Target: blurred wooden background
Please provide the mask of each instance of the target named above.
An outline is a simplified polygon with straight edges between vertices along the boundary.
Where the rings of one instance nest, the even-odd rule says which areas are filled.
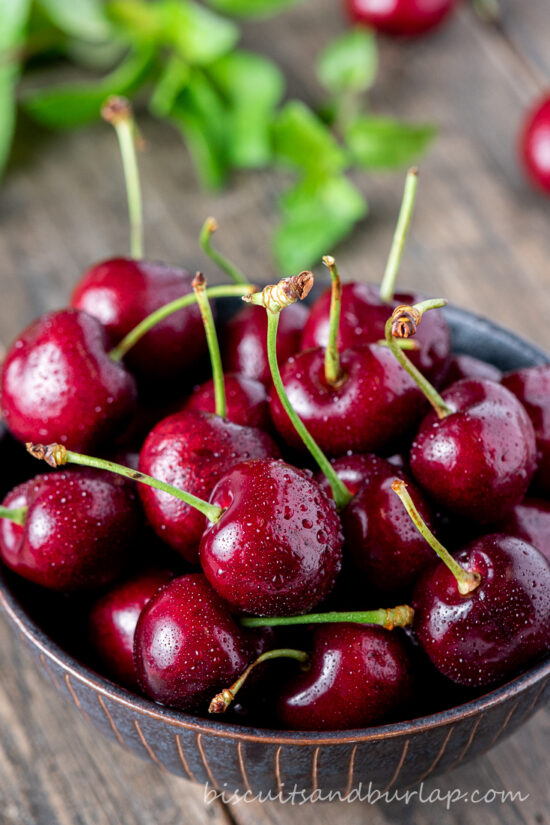
[[[441,135],[421,165],[420,187],[412,235],[404,258],[400,282],[489,316],[550,349],[550,201],[529,188],[516,161],[517,130],[524,111],[550,84],[550,10],[548,0],[501,0],[504,21],[499,29],[480,25],[466,3],[451,22],[431,37],[411,43],[382,42],[382,68],[371,102],[376,112],[439,124]],[[40,680],[4,619],[0,621],[0,825],[180,825],[195,824],[334,823],[437,823],[442,816],[455,823],[550,823],[550,787],[548,780],[550,713],[543,709],[530,724],[482,758],[426,785],[426,794],[435,788],[521,791],[528,801],[486,805],[459,803],[448,814],[443,803],[292,807],[274,804],[203,805],[203,789],[162,773],[97,735]],[[86,265],[127,249],[127,220],[117,145],[110,128],[99,125],[80,132],[53,137],[20,129],[16,154],[0,191],[0,341],[6,345],[28,321],[46,309],[63,306],[72,286]],[[140,123],[149,147],[141,162],[146,203],[147,254],[210,272],[195,240],[205,215],[215,214],[221,227],[217,241],[250,275],[275,276],[268,249],[279,182],[271,173],[242,174],[223,193],[213,196],[199,192],[191,164],[176,134],[145,119]],[[309,0],[276,20],[247,27],[247,44],[276,58],[288,71],[291,92],[314,102],[320,94],[311,70],[313,56],[344,23],[336,0]],[[340,270],[346,278],[378,280],[382,273],[404,182],[401,174],[357,175],[356,182],[368,196],[372,214],[337,253]]]

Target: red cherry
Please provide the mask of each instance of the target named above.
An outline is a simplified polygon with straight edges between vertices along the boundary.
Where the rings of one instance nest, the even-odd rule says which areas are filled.
[[[502,372],[495,366],[472,356],[465,354],[457,354],[452,356],[449,360],[444,382],[442,387],[447,388],[458,381],[466,378],[471,379],[484,379],[493,381],[499,383],[502,378]]]
[[[526,368],[507,375],[502,379],[502,384],[516,396],[525,408],[532,422],[535,431],[537,450],[537,469],[534,479],[535,484],[545,495],[550,495],[550,364],[537,367]]]
[[[237,373],[224,373],[224,380],[225,392],[227,405],[226,416],[228,420],[240,425],[254,427],[265,430],[271,429],[271,420],[269,410],[267,391],[264,384],[256,380]],[[214,380],[212,379],[195,388],[192,394],[183,406],[183,410],[201,410],[211,413],[215,413],[215,391]]]
[[[432,410],[423,421],[412,445],[410,455],[410,469],[416,481],[437,502],[452,513],[483,523],[495,522],[523,498],[535,471],[536,449],[533,428],[526,411],[509,390],[491,381],[466,379],[453,385],[441,395],[450,413],[439,419]]]
[[[188,409],[168,417],[155,426],[145,441],[140,454],[138,470],[207,500],[217,482],[233,465],[247,458],[278,457],[279,451],[272,439],[264,432],[258,429],[240,426],[213,414]],[[166,493],[140,486],[140,493],[147,519],[159,537],[195,565],[198,560],[198,544],[206,525],[206,518],[195,509]]]
[[[0,556],[5,564],[24,578],[49,589],[66,592],[95,589],[110,583],[124,571],[136,541],[141,520],[134,488],[124,480],[91,471],[68,470],[60,473],[41,475],[16,487],[4,500],[3,506],[9,509],[28,508],[22,526],[4,517],[0,521]]]
[[[138,682],[145,693],[157,702],[188,710],[200,710],[207,708],[213,694],[236,679],[260,650],[262,638],[253,632],[241,630],[223,602],[210,586],[202,574],[189,574],[173,580],[154,595],[142,611],[135,630],[134,659]]]
[[[112,346],[118,343],[147,316],[164,305],[191,292],[192,276],[184,270],[160,263],[122,258],[115,258],[96,264],[83,275],[72,294],[71,305],[94,316],[106,329]],[[194,366],[206,350],[206,341],[198,307],[194,305],[173,313],[157,324],[131,349],[125,359],[130,369],[142,378],[154,379],[175,377]]]
[[[289,359],[281,371],[283,383],[292,406],[319,446],[327,454],[333,456],[343,455],[348,450],[356,452],[379,451],[394,443],[414,427],[425,406],[425,400],[415,383],[399,365],[388,348],[372,345],[347,349],[339,353],[343,379],[336,388],[328,384],[325,373],[325,350],[320,348],[305,351]],[[286,442],[295,449],[304,449],[302,441],[285,411],[276,391],[272,388],[270,396],[270,407],[274,425]]]
[[[366,25],[386,34],[404,36],[414,36],[422,34],[440,24],[457,4],[457,0],[345,0],[350,18],[355,22]]]
[[[545,653],[550,648],[550,564],[535,548],[520,539],[500,534],[493,534],[476,540],[453,557],[466,570],[479,575],[481,580],[478,586],[465,596],[459,593],[456,580],[452,572],[442,563],[428,571],[417,582],[413,599],[415,611],[414,629],[422,646],[436,667],[446,676],[458,684],[474,687],[488,686],[513,675]]]
[[[520,142],[520,153],[526,171],[531,180],[541,189],[550,192],[550,96],[547,95],[532,108],[526,118],[522,131]]]
[[[411,699],[413,683],[411,660],[405,644],[397,631],[389,631],[379,627],[345,623],[322,625],[316,628],[313,639],[313,650],[309,670],[298,675],[282,688],[277,705],[277,714],[284,727],[295,730],[339,730],[363,727],[396,717],[407,705]]]
[[[200,561],[207,579],[217,592],[235,612],[279,616],[306,613],[328,595],[340,570],[342,543],[341,529],[334,502],[328,498],[310,474],[279,461],[268,458],[241,462],[223,476],[212,492],[210,503],[222,508],[223,512],[217,521],[206,528],[200,543]]]
[[[137,687],[133,656],[134,637],[136,625],[142,610],[155,593],[173,578],[173,574],[167,570],[151,568],[115,585],[95,602],[89,614],[88,626],[90,642],[98,655],[107,673],[120,684],[133,689]]]
[[[12,434],[21,441],[62,442],[75,450],[90,451],[121,432],[133,413],[136,401],[136,389],[134,380],[124,367],[109,357],[105,331],[94,318],[78,310],[63,310],[45,315],[34,322],[17,338],[8,351],[2,372],[2,413]]]
[[[401,293],[396,294],[390,303],[381,302],[377,289],[367,284],[351,282],[342,285],[341,310],[338,337],[338,346],[341,351],[346,349],[379,341],[384,339],[386,322],[396,306],[413,304],[418,300],[418,296]],[[447,323],[441,313],[431,312],[425,315],[415,337],[420,350],[408,352],[411,361],[428,377],[436,384],[441,380],[445,371],[450,350],[450,335]],[[331,298],[331,290],[329,287],[314,304],[304,328],[300,348],[304,350],[315,347],[326,347],[328,342]]]
[[[223,342],[222,348],[224,369],[230,372],[236,372],[271,386],[271,378],[267,354],[267,321],[265,311],[255,306],[247,306],[225,324],[222,336]],[[284,363],[288,358],[299,350],[302,330],[309,311],[301,304],[292,304],[281,315],[277,340],[277,357],[280,364]]]
[[[515,506],[497,526],[498,531],[518,537],[537,548],[550,563],[550,502],[542,499],[532,498],[525,498],[521,503]]]

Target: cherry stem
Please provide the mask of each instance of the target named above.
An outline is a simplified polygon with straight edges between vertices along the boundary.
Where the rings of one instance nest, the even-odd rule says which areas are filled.
[[[173,313],[190,306],[197,302],[197,297],[194,292],[183,296],[167,304],[150,314],[123,338],[110,352],[110,357],[116,361],[120,361],[139,340],[157,324]],[[221,285],[208,288],[203,293],[210,299],[224,297],[243,297],[257,288],[252,285]]]
[[[249,628],[310,624],[343,623],[356,623],[377,625],[389,630],[399,627],[405,627],[412,624],[414,617],[414,609],[407,605],[401,605],[393,608],[384,609],[384,608],[368,611],[332,612],[281,617],[260,617],[240,618],[240,624],[244,627]]]
[[[325,355],[325,376],[327,383],[333,387],[338,387],[342,382],[343,378],[339,355],[338,344],[338,335],[341,309],[342,287],[338,271],[335,260],[332,256],[324,256],[322,260],[325,265],[330,271],[332,282],[328,340]]]
[[[499,0],[472,0],[472,3],[474,11],[483,22],[493,24],[501,22],[502,13]]]
[[[132,259],[143,259],[143,221],[141,189],[138,166],[135,140],[136,136],[136,127],[130,102],[124,97],[113,96],[108,98],[103,105],[101,111],[102,117],[114,126],[117,136],[122,160],[126,189],[130,227],[130,246]]]
[[[298,434],[330,484],[337,509],[343,509],[353,497],[295,411],[290,402],[283,383],[278,363],[276,349],[279,314],[284,307],[303,299],[309,292],[313,284],[313,275],[309,272],[303,272],[297,276],[281,280],[278,284],[265,287],[262,291],[245,297],[244,300],[264,307],[267,312],[267,351],[272,380],[279,398],[286,412]]]
[[[172,495],[200,512],[212,523],[217,522],[223,512],[222,508],[213,505],[185,491],[133,469],[108,460],[89,456],[70,451],[64,446],[56,443],[45,445],[28,442],[26,446],[28,452],[35,458],[46,461],[48,465],[55,468],[69,464],[73,464],[110,472],[144,484],[158,490]]]
[[[254,669],[265,662],[280,658],[290,658],[296,660],[301,664],[303,669],[307,669],[310,658],[309,654],[304,651],[288,648],[282,648],[265,652],[252,662],[229,688],[225,688],[213,698],[209,706],[209,713],[216,714],[224,713],[232,703],[240,689],[241,689]]]
[[[213,247],[211,243],[211,238],[213,234],[218,228],[217,222],[214,218],[210,217],[205,221],[200,234],[200,245],[207,256],[224,272],[237,284],[249,284],[248,280],[239,268]]]
[[[392,482],[392,489],[397,494],[418,531],[456,578],[458,586],[458,590],[461,595],[467,595],[477,588],[481,582],[481,578],[479,574],[467,570],[460,565],[434,535],[421,517],[407,489],[407,484],[398,478]]]
[[[397,339],[393,338],[394,342],[401,350],[410,351],[418,351],[420,347],[417,341],[406,339]],[[386,339],[381,339],[375,342],[377,345],[385,347],[390,347]]]
[[[390,303],[394,295],[397,276],[401,261],[404,247],[408,234],[415,202],[418,179],[418,169],[413,167],[407,173],[401,207],[390,251],[380,289],[380,300],[385,303]]]
[[[421,321],[424,312],[445,306],[447,302],[443,299],[434,299],[421,302],[413,306],[398,306],[386,323],[385,332],[385,339],[393,354],[400,364],[415,382],[433,407],[440,420],[451,414],[453,410],[446,402],[424,375],[418,370],[398,344],[398,340],[414,335],[418,325]]]
[[[0,519],[5,519],[9,520],[18,525],[22,526],[24,525],[26,516],[28,509],[26,506],[18,508],[8,508],[0,505]]]
[[[226,418],[227,408],[223,368],[218,339],[211,307],[206,292],[206,280],[203,274],[198,272],[193,280],[192,285],[199,307],[205,331],[212,369],[215,399],[215,411],[217,415]]]

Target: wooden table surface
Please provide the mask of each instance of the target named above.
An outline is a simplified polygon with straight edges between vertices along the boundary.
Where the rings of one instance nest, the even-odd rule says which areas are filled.
[[[550,349],[550,201],[527,187],[516,160],[517,130],[523,111],[544,88],[550,76],[550,20],[548,0],[501,0],[504,15],[501,29],[483,27],[466,6],[436,35],[413,43],[382,43],[382,70],[371,100],[376,111],[439,124],[440,137],[422,164],[417,210],[400,281],[491,317]],[[307,823],[434,823],[443,816],[455,823],[550,823],[550,784],[548,780],[550,713],[543,708],[529,724],[485,756],[425,785],[425,795],[436,789],[520,791],[526,801],[488,804],[457,803],[448,814],[444,802],[355,804],[291,807],[275,804],[204,805],[202,788],[158,771],[96,733],[41,680],[3,617],[0,621],[0,824],[5,825],[159,825]],[[63,306],[71,287],[87,264],[127,249],[127,225],[117,146],[110,129],[102,125],[69,135],[49,136],[21,129],[14,161],[0,191],[0,340],[6,345],[26,323],[46,309]],[[146,204],[148,255],[210,271],[198,250],[197,235],[205,215],[215,214],[221,226],[218,243],[250,273],[275,276],[268,252],[279,180],[269,172],[236,176],[229,189],[215,196],[199,192],[192,167],[176,134],[145,119],[141,124],[150,148],[141,161]],[[334,0],[310,0],[274,21],[248,27],[247,43],[274,56],[288,70],[290,91],[314,102],[320,94],[311,70],[313,56],[343,23]],[[372,214],[338,252],[340,270],[346,278],[378,280],[387,254],[403,182],[401,174],[356,175],[356,181],[369,197]]]

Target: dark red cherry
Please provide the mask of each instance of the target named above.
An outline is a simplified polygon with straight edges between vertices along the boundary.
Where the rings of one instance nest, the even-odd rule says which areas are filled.
[[[136,688],[137,684],[133,656],[134,637],[136,625],[142,610],[159,588],[168,583],[174,575],[166,569],[152,568],[141,572],[122,582],[115,585],[98,599],[92,607],[88,618],[88,630],[90,642],[106,671],[116,682],[130,688]]]
[[[266,430],[271,428],[271,420],[269,410],[268,397],[265,385],[259,381],[237,373],[224,373],[224,383],[227,407],[226,416],[228,420],[240,425],[260,428]],[[211,413],[215,413],[215,398],[214,381],[211,379],[205,383],[196,387],[182,409],[189,410],[202,410]]]
[[[296,676],[282,688],[277,705],[277,714],[284,727],[294,730],[313,730],[320,731],[359,728],[397,717],[408,704],[412,695],[413,681],[411,660],[404,642],[397,631],[389,631],[379,627],[343,623],[318,626],[314,631],[311,664],[307,671]]]
[[[136,628],[134,646],[134,661],[139,684],[147,695],[158,702],[187,710],[205,710],[215,694],[235,680],[259,652],[258,634],[242,630],[202,574],[189,574],[173,580],[154,595],[142,611]]]
[[[465,354],[455,354],[449,359],[448,366],[443,385],[445,389],[458,381],[466,378],[471,379],[483,379],[500,382],[502,378],[502,372],[495,366],[472,356]]]
[[[482,577],[480,584],[467,595],[460,595],[454,574],[442,562],[429,570],[417,582],[413,599],[415,614],[414,628],[419,641],[434,664],[443,674],[458,684],[473,687],[487,686],[512,676],[548,651],[550,644],[550,564],[533,546],[517,538],[499,534],[492,534],[476,540],[453,556],[463,568]]]
[[[535,469],[536,451],[533,427],[525,410],[512,393],[504,387],[491,381],[466,379],[456,383],[442,394],[444,401],[454,411],[440,420],[432,410],[423,421],[412,445],[410,455],[410,469],[418,484],[441,506],[451,512],[482,523],[490,523],[500,520],[507,511],[522,499],[531,481]]]
[[[170,416],[157,424],[146,439],[140,454],[139,469],[145,473],[204,499],[208,499],[217,481],[235,464],[247,458],[278,457],[279,451],[272,439],[264,432],[258,429],[240,426],[213,414],[188,409]],[[200,512],[171,495],[140,484],[139,491],[148,521],[159,537],[193,564],[198,562],[198,545],[206,524],[206,519]]]
[[[418,301],[418,296],[402,293],[396,294],[393,301],[389,303],[382,302],[375,287],[362,283],[351,282],[342,285],[341,313],[339,325],[338,344],[340,350],[376,342],[384,339],[386,323],[395,307],[401,304],[410,305]],[[450,335],[447,323],[442,313],[432,312],[425,314],[415,336],[415,340],[421,349],[407,353],[415,365],[436,384],[443,378],[450,350]],[[326,347],[328,341],[331,292],[329,287],[314,304],[304,327],[300,348],[304,350],[315,347]]]
[[[442,22],[457,4],[458,0],[345,0],[349,15],[354,22],[366,25],[386,34],[402,36],[416,36],[434,28]]]
[[[538,549],[550,563],[550,502],[539,498],[525,498],[521,503],[515,506],[495,528],[500,532],[509,534],[521,538]]]
[[[239,311],[224,327],[222,334],[222,354],[224,369],[229,372],[236,372],[261,382],[268,386],[272,385],[267,353],[267,318],[265,310],[261,307],[250,305]],[[277,339],[277,355],[279,364],[283,364],[288,358],[300,349],[300,339],[308,311],[305,306],[297,303],[287,307],[280,317]]]
[[[550,364],[536,367],[526,368],[505,376],[502,381],[503,385],[515,395],[526,409],[534,427],[537,447],[537,468],[534,479],[535,486],[546,495],[550,495]]]
[[[305,351],[289,359],[280,372],[290,403],[322,450],[331,457],[341,455],[349,450],[355,452],[380,451],[397,441],[414,428],[425,407],[425,400],[415,383],[397,362],[389,349],[372,345],[340,351],[340,361],[343,377],[338,387],[329,386],[325,376],[325,350],[320,348]],[[270,396],[270,409],[274,425],[287,444],[296,449],[304,449],[302,441],[285,411],[273,387]]]
[[[112,346],[118,343],[149,314],[170,302],[192,292],[192,276],[183,269],[154,262],[124,258],[115,258],[96,264],[83,275],[72,294],[71,305],[94,316],[106,329]],[[142,378],[155,379],[179,376],[194,365],[206,351],[206,341],[198,307],[193,305],[172,314],[153,327],[129,352],[125,360],[131,370]]]
[[[76,451],[92,451],[122,431],[133,413],[136,402],[136,389],[134,379],[123,366],[110,358],[105,331],[93,317],[78,310],[63,310],[45,315],[34,322],[17,338],[8,351],[2,370],[2,412],[10,432],[21,441],[61,442]]]
[[[306,613],[328,595],[340,570],[342,546],[341,528],[334,503],[321,489],[311,474],[278,460],[265,459],[245,461],[235,466],[217,483],[209,502],[225,509],[218,521],[208,526],[201,540],[200,559],[206,577],[217,592],[236,613],[250,613],[260,616],[278,616]]]
[[[368,585],[385,592],[401,592],[411,587],[424,569],[434,561],[433,552],[415,527],[392,489],[392,483],[397,477],[406,478],[403,473],[387,461],[374,455],[363,455],[363,482],[342,514],[346,557]],[[431,509],[427,501],[413,484],[409,483],[409,490],[423,518],[430,527],[434,524]],[[349,460],[357,457],[352,456],[334,460],[333,465],[339,475],[345,483]]]
[[[138,504],[134,488],[123,479],[89,470],[68,470],[39,476],[16,487],[4,500],[3,505],[10,509],[28,507],[22,526],[5,518],[0,520],[0,556],[5,564],[24,578],[49,589],[68,592],[94,589],[109,584],[123,572],[135,547],[141,522]]]
[[[541,189],[550,192],[550,96],[546,95],[543,99],[539,101],[527,114],[522,130],[520,141],[520,155],[529,178]]]

